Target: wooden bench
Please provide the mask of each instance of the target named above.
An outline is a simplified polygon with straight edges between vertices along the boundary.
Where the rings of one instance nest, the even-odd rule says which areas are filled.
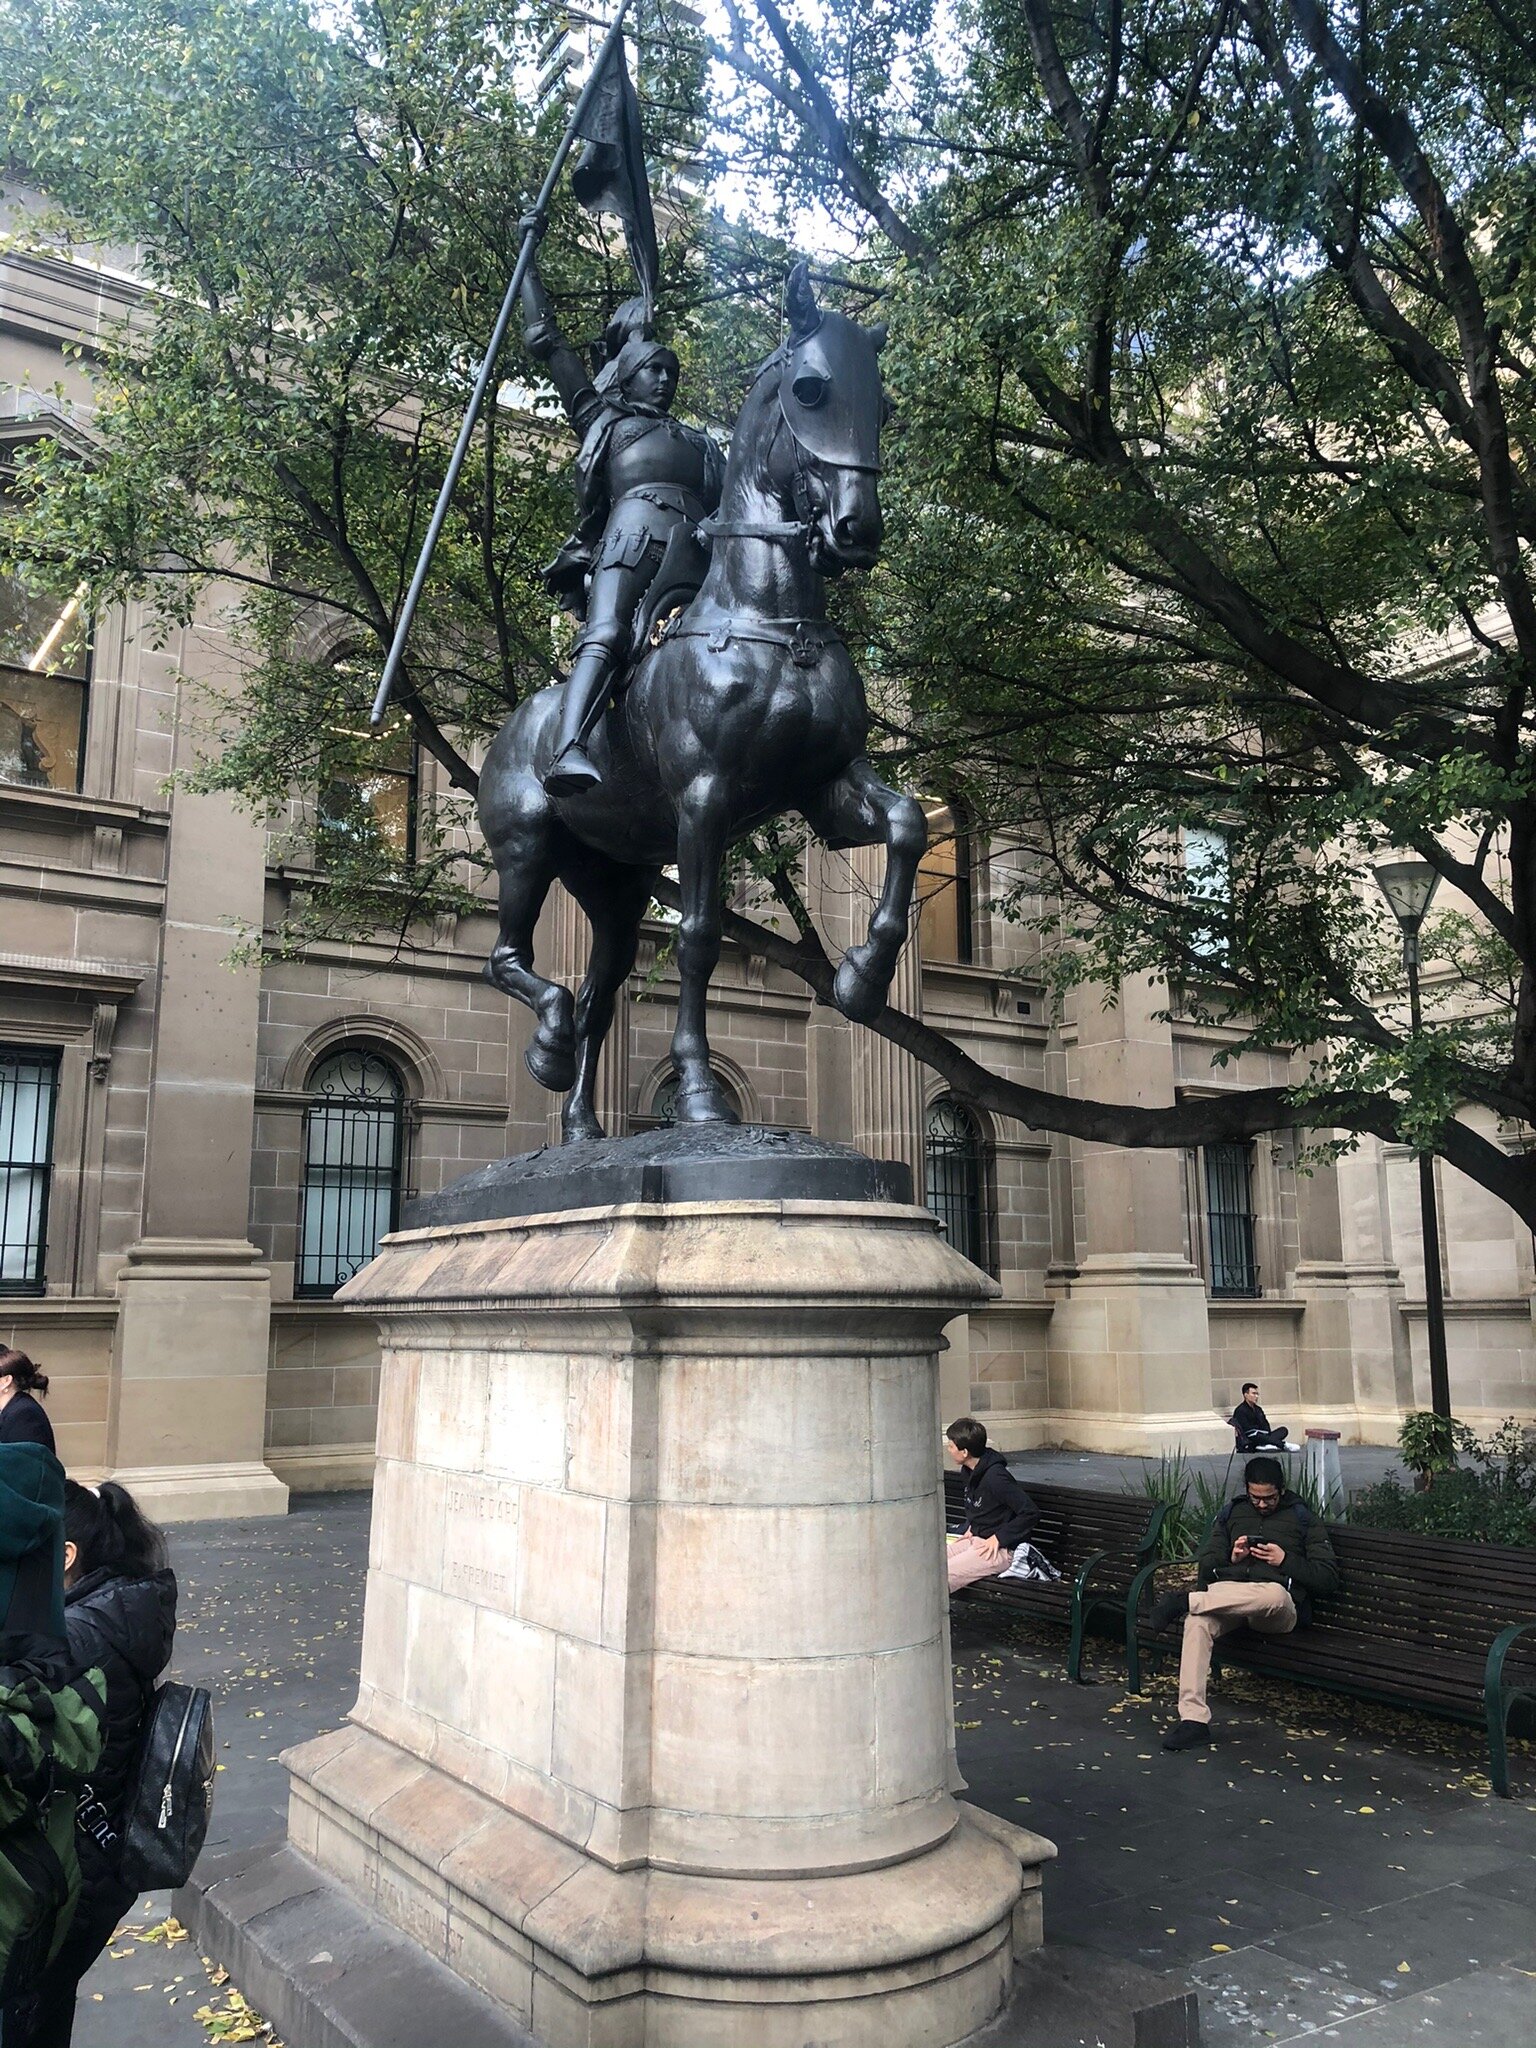
[[[1101,1610],[1113,1613],[1117,1627],[1122,1624],[1129,1587],[1155,1552],[1167,1510],[1163,1505],[1135,1496],[1029,1482],[1025,1486],[1041,1512],[1030,1539],[1063,1575],[1058,1582],[986,1578],[966,1590],[1039,1618],[1062,1621],[1069,1626],[1068,1675],[1080,1683],[1083,1642],[1088,1621]],[[963,1476],[953,1471],[944,1473],[947,1533],[961,1534],[966,1526]]]
[[[1512,1709],[1520,1702],[1536,1703],[1536,1551],[1341,1524],[1328,1525],[1341,1576],[1340,1592],[1314,1603],[1313,1623],[1286,1636],[1264,1636],[1244,1628],[1217,1642],[1216,1657],[1298,1683],[1486,1726],[1493,1789],[1508,1797],[1507,1730]],[[1131,1691],[1141,1690],[1141,1659],[1150,1651],[1178,1652],[1179,1627],[1154,1637],[1147,1625],[1144,1596],[1151,1593],[1160,1564],[1153,1562],[1138,1572],[1127,1600],[1127,1672]]]

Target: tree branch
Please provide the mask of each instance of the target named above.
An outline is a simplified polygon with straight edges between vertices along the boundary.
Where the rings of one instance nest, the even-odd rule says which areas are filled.
[[[1336,1091],[1304,1094],[1281,1088],[1235,1089],[1157,1109],[1065,1096],[1012,1081],[981,1066],[947,1035],[887,1004],[868,1028],[939,1073],[959,1099],[1034,1128],[1119,1147],[1177,1149],[1242,1140],[1280,1129],[1342,1129],[1396,1143],[1405,1142],[1397,1103],[1379,1093]],[[1536,1169],[1525,1153],[1511,1154],[1454,1118],[1437,1135],[1435,1149],[1450,1163],[1499,1197],[1536,1229]],[[723,933],[745,951],[767,959],[805,981],[823,1004],[831,1008],[835,968],[814,930],[791,940],[731,911],[723,912]],[[654,889],[658,900],[681,909],[679,885],[661,878]]]

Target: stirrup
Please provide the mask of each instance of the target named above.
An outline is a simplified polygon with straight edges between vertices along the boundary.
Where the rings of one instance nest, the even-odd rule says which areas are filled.
[[[601,786],[602,777],[579,743],[572,743],[559,754],[543,778],[542,786],[547,793],[554,796],[578,796]]]

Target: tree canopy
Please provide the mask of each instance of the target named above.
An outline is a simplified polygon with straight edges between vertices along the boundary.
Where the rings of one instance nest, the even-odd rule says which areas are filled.
[[[772,0],[741,0],[710,54],[664,4],[643,14],[642,89],[655,154],[717,149],[782,235],[831,236],[852,302],[891,318],[886,556],[840,603],[870,657],[888,768],[964,796],[978,824],[1019,849],[999,911],[1037,928],[1043,966],[1061,985],[1152,973],[1183,1012],[1228,1021],[1256,1045],[1304,1048],[1305,1082],[1147,1111],[1045,1095],[986,1071],[931,1027],[889,1011],[877,1023],[973,1099],[1034,1125],[1127,1144],[1189,1144],[1288,1125],[1371,1133],[1437,1149],[1536,1223],[1536,1169],[1520,1141],[1536,1114],[1536,795],[1531,786],[1536,637],[1534,34],[1510,0],[1384,0],[1374,8],[1291,0],[845,0],[786,16]],[[531,112],[539,11],[410,0],[314,13],[290,0],[0,0],[10,155],[82,235],[134,244],[158,293],[154,316],[101,365],[96,461],[36,458],[24,545],[87,568],[99,597],[148,586],[173,612],[213,570],[249,563],[252,680],[214,775],[274,808],[340,725],[357,725],[515,249],[517,212],[552,149],[558,116]],[[502,411],[476,447],[423,608],[406,698],[424,742],[467,789],[470,744],[562,660],[535,572],[565,522],[564,484],[526,413]],[[678,202],[662,288],[694,401],[723,423],[772,326],[783,240]],[[1401,1013],[1397,936],[1368,879],[1374,856],[1413,848],[1446,882],[1426,950],[1445,963],[1418,1034]],[[593,334],[628,283],[573,211],[545,242],[548,272],[573,333]],[[808,925],[791,935],[732,928],[828,993],[831,969]],[[371,650],[353,677],[328,662],[339,626]],[[447,885],[448,837],[418,863],[418,887]],[[1513,1142],[1485,1138],[1453,1114],[1470,1104],[1501,1120]]]
[[[1301,0],[965,0],[947,65],[926,5],[842,0],[813,26],[761,0],[730,13],[740,160],[794,208],[806,199],[806,139],[818,146],[822,194],[846,228],[864,222],[858,269],[883,283],[895,339],[886,359],[898,412],[885,558],[857,598],[859,623],[906,714],[890,735],[1027,854],[1009,910],[1038,924],[1059,980],[1161,976],[1179,1009],[1240,1027],[1248,1044],[1306,1049],[1311,1070],[1282,1115],[1437,1147],[1536,1221],[1536,1179],[1519,1139],[1536,1117],[1536,824],[1532,785],[1536,656],[1536,278],[1536,37],[1523,13],[1489,0],[1342,8]],[[1371,881],[1371,861],[1398,847],[1429,860],[1445,883],[1425,951],[1451,968],[1418,1035],[1402,1013],[1400,938]],[[1233,1091],[1222,1103],[1072,1127],[1133,1142],[1258,1129],[1277,1107],[1267,1092]],[[1509,1150],[1450,1121],[1468,1103],[1493,1112],[1516,1138]]]

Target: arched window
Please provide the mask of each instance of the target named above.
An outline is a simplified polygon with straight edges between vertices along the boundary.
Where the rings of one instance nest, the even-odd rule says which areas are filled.
[[[675,1108],[680,1084],[675,1073],[667,1073],[653,1090],[648,1122],[655,1126],[666,1127],[672,1125],[675,1119]],[[737,1114],[742,1115],[742,1107],[737,1090],[729,1079],[712,1067],[711,1071],[716,1082]]]
[[[296,1291],[305,1296],[328,1296],[373,1258],[380,1240],[398,1221],[403,1144],[403,1084],[393,1067],[371,1050],[349,1046],[328,1056],[311,1077],[311,1101],[305,1116],[304,1159]]]
[[[985,1199],[986,1164],[981,1130],[968,1110],[947,1096],[930,1105],[926,1121],[926,1201],[951,1246],[983,1270],[991,1270],[990,1234]]]
[[[970,963],[975,958],[973,876],[970,834],[956,805],[932,800],[924,805],[930,843],[919,866],[917,889],[919,909],[918,939],[920,956],[925,960]]]

